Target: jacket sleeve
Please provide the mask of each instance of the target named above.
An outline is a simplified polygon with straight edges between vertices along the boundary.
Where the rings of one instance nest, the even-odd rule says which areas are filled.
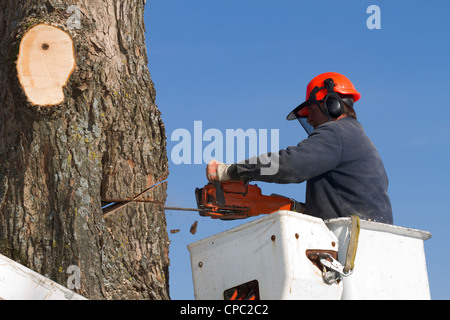
[[[244,181],[259,181],[279,183],[300,183],[320,175],[337,167],[342,156],[342,144],[338,129],[333,122],[329,122],[318,127],[307,139],[302,141],[296,146],[292,146],[275,153],[269,153],[248,159],[237,164],[231,166],[229,173],[232,179],[238,179]]]

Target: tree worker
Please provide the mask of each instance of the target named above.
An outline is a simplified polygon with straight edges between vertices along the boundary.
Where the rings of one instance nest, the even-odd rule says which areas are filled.
[[[362,219],[385,223],[393,225],[393,219],[390,199],[387,192],[388,186],[388,178],[382,161],[373,143],[366,135],[362,126],[357,120],[353,105],[361,96],[347,77],[333,72],[318,75],[308,83],[305,101],[288,114],[287,120],[298,119],[309,135],[308,138],[302,141],[296,146],[289,147],[276,153],[271,153],[246,160],[236,164],[227,165],[211,159],[206,168],[208,181],[240,180],[245,182],[256,181],[279,183],[299,183],[307,181],[304,209],[297,211],[325,219],[351,216],[355,214]],[[276,156],[278,163],[277,171],[272,174],[263,174],[262,168],[267,167],[267,161],[261,160]]]

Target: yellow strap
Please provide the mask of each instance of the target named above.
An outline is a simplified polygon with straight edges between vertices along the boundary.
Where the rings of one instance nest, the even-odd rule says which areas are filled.
[[[346,259],[344,270],[345,273],[348,273],[352,271],[354,267],[354,263],[355,261],[358,244],[360,229],[360,220],[358,216],[354,215],[351,216],[352,222],[352,224],[350,238],[347,250]]]

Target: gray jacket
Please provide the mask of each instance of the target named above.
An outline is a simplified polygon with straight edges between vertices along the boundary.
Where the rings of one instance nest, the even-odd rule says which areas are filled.
[[[307,214],[326,219],[349,216],[355,214],[363,219],[392,224],[393,220],[391,205],[387,192],[388,186],[388,180],[384,166],[374,145],[365,133],[361,124],[353,118],[347,117],[336,121],[331,121],[321,125],[305,140],[301,142],[296,146],[289,147],[285,150],[256,157],[231,166],[228,172],[233,180],[274,182],[275,183],[299,183],[307,181],[305,202]],[[278,169],[268,174],[263,171],[269,167],[267,163],[268,158],[272,161],[278,162]]]

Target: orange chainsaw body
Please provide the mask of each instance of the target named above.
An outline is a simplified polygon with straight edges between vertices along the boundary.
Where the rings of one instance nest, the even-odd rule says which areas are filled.
[[[262,195],[261,190],[257,185],[246,184],[240,181],[221,182],[209,183],[201,189],[196,188],[196,196],[198,208],[201,209],[200,215],[205,216],[209,216],[214,219],[232,220],[233,219],[241,219],[262,214],[269,214],[281,210],[291,210],[292,206],[292,201],[288,198],[273,195],[271,196]]]

